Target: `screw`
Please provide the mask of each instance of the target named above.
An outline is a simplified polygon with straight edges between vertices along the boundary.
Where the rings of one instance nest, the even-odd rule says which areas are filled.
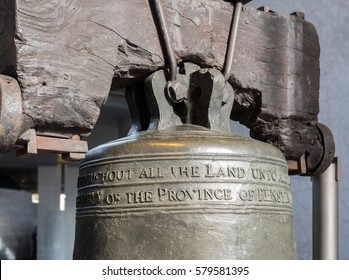
[[[181,83],[177,81],[171,81],[169,82],[168,82],[166,87],[167,89],[168,96],[171,100],[174,103],[178,103],[185,99],[187,96],[187,88]]]
[[[78,135],[73,135],[72,137],[71,135],[71,140],[75,140],[80,141],[80,136]]]

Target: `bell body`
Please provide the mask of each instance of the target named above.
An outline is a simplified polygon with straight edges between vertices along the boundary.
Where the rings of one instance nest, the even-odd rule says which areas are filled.
[[[212,131],[193,125],[183,125],[161,131],[143,132],[102,145],[90,151],[81,166],[78,182],[77,213],[76,218],[76,235],[74,253],[74,259],[295,259],[295,253],[292,206],[287,164],[281,152],[270,145],[234,134]]]

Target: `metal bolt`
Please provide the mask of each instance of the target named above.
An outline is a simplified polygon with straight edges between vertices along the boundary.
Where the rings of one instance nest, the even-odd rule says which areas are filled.
[[[75,140],[79,141],[80,140],[80,136],[78,135],[73,135],[72,137],[71,135],[71,140]]]
[[[167,89],[168,96],[171,100],[174,103],[178,103],[184,100],[187,96],[187,87],[180,82],[176,81],[171,81],[169,82],[168,82],[166,87]]]

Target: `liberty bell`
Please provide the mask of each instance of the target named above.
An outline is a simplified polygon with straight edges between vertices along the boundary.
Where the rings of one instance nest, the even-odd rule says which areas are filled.
[[[78,188],[74,258],[79,259],[292,259],[296,257],[293,225],[292,202],[287,163],[282,153],[271,145],[235,134],[230,133],[229,119],[234,99],[234,91],[221,72],[214,69],[202,69],[195,64],[185,63],[177,71],[177,84],[169,84],[165,70],[156,71],[142,83],[126,89],[126,95],[132,118],[132,125],[128,136],[105,144],[91,150],[81,164],[78,182]]]

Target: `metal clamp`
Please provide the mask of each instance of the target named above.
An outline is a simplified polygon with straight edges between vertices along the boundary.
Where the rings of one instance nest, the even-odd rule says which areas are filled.
[[[22,96],[20,88],[18,82],[14,78],[4,75],[0,75],[0,152],[7,152],[11,150],[15,144],[22,131],[23,122],[22,117]]]
[[[146,130],[150,131],[166,129],[170,127],[178,126],[183,124],[198,125],[212,130],[229,132],[230,128],[229,121],[234,99],[234,91],[231,85],[225,81],[223,74],[219,70],[213,69],[202,69],[197,65],[190,63],[184,63],[179,73],[177,73],[178,79],[188,89],[186,93],[186,100],[178,104],[171,104],[163,93],[167,82],[165,78],[166,74],[164,70],[160,70],[154,73],[147,78],[144,83],[144,89],[140,84],[126,89],[125,94],[130,109],[132,124],[129,135]],[[224,96],[230,96],[226,100]]]
[[[322,157],[318,165],[315,169],[310,172],[312,176],[320,175],[320,174],[324,173],[331,164],[333,161],[335,154],[335,144],[333,135],[330,129],[325,125],[321,123],[317,123],[317,127],[320,133],[322,139],[321,140],[323,147],[323,152]]]
[[[79,135],[75,135],[70,138],[60,138],[56,136],[41,135],[37,135],[35,129],[29,129],[18,138],[20,139],[16,142],[17,156],[21,157],[25,157],[36,154],[39,152],[43,152],[54,153],[62,154],[62,158],[65,160],[69,160],[74,161],[83,159],[88,150],[88,146],[86,141],[81,141]]]
[[[288,166],[288,171],[289,175],[306,175],[307,173],[307,171],[306,158],[304,153],[300,158],[299,160],[287,160]]]

